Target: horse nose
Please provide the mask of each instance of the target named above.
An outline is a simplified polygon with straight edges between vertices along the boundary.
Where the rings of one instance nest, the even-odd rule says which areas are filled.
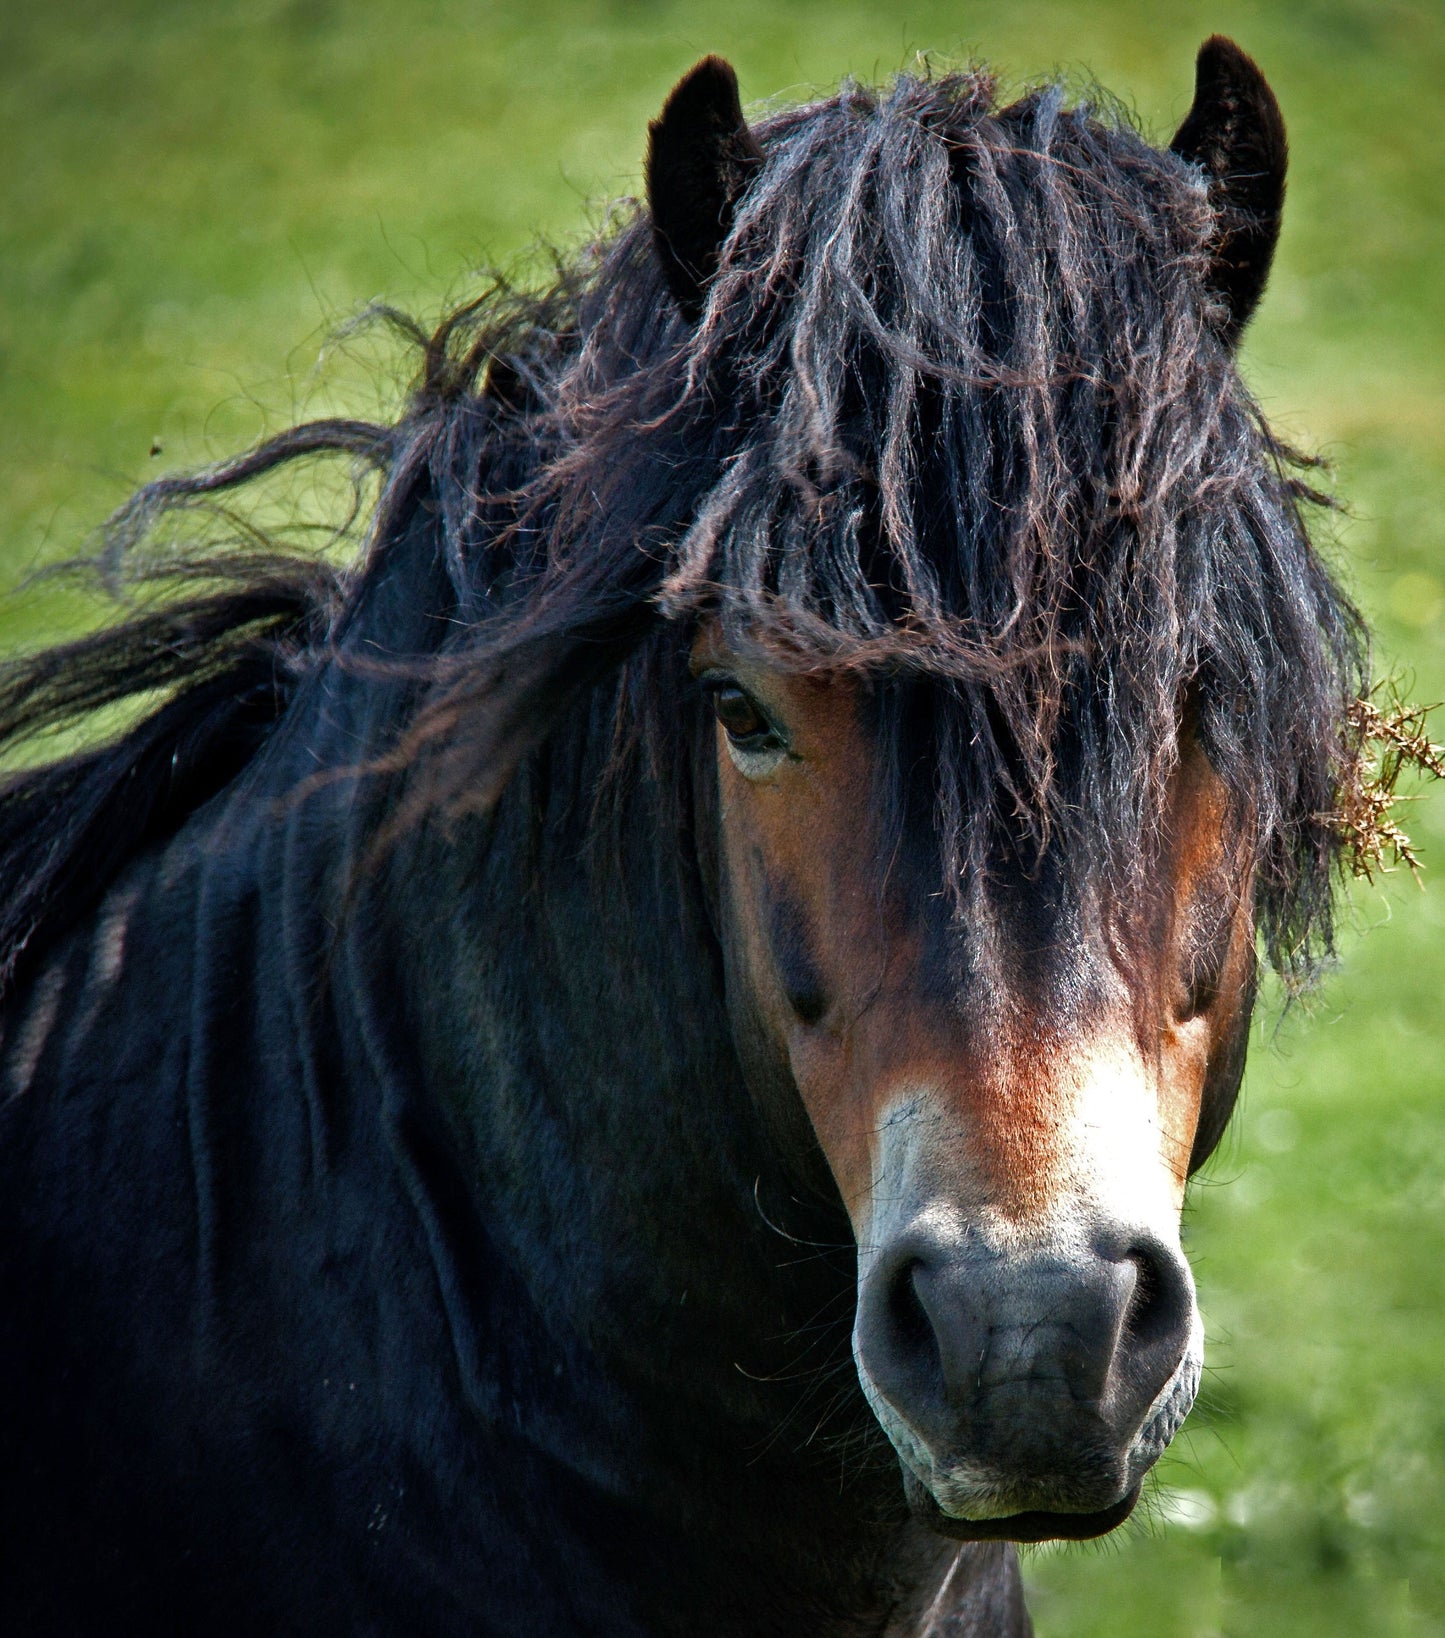
[[[1026,1506],[1072,1508],[1108,1505],[1136,1476],[1130,1462],[1158,1400],[1185,1358],[1194,1328],[1193,1285],[1182,1255],[1155,1237],[1099,1224],[1090,1235],[1071,1234],[1064,1243],[1035,1242],[1025,1249],[988,1244],[953,1229],[941,1220],[918,1222],[877,1252],[861,1286],[854,1347],[866,1382],[897,1416],[909,1430],[900,1448],[921,1439],[931,1469],[991,1473],[990,1486],[1002,1495],[1016,1489]]]

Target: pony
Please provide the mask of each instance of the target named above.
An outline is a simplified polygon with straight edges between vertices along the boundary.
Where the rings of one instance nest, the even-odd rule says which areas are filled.
[[[151,483],[113,519],[100,569],[134,598],[109,626],[9,664],[0,680],[0,735],[28,758],[0,788],[0,1475],[0,1608],[8,1631],[406,1634],[1021,1635],[1029,1631],[1014,1543],[1097,1537],[1122,1523],[1197,1392],[1202,1332],[1178,1229],[1187,1180],[1217,1145],[1237,1096],[1260,961],[1302,981],[1329,948],[1337,807],[1366,660],[1363,626],[1307,536],[1308,473],[1266,426],[1234,362],[1279,235],[1286,155],[1281,113],[1257,65],[1218,36],[1198,54],[1194,105],[1168,149],[1153,148],[1118,110],[1044,85],[1005,105],[984,69],[857,85],[748,125],[730,66],[709,57],[678,83],[649,132],[646,194],[536,292],[495,287],[423,334],[418,384],[396,423],[312,422],[205,473]],[[186,544],[204,508],[236,518],[250,483],[322,454],[375,475],[366,549],[348,567],[245,530],[240,546]]]

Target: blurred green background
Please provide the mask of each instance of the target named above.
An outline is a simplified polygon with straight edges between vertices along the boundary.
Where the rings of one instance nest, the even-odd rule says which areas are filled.
[[[1014,85],[1059,70],[1117,91],[1162,142],[1188,107],[1195,47],[1212,31],[1231,33],[1265,66],[1286,112],[1294,151],[1286,227],[1270,294],[1244,348],[1246,374],[1283,431],[1329,457],[1348,511],[1325,544],[1375,623],[1379,669],[1399,668],[1417,700],[1445,698],[1445,14],[1440,5],[1376,0],[923,3],[481,0],[0,0],[0,577],[7,583],[76,548],[139,479],[216,458],[305,413],[394,407],[406,373],[378,344],[326,345],[342,322],[379,295],[432,319],[489,264],[525,267],[539,234],[566,241],[637,184],[646,122],[677,75],[706,50],[730,55],[756,108],[854,77],[883,78],[927,50],[943,63],[984,56]],[[1445,1634],[1445,802],[1431,795],[1406,816],[1438,878],[1420,892],[1400,875],[1353,894],[1338,971],[1303,1005],[1262,1008],[1240,1120],[1187,1213],[1211,1349],[1205,1392],[1146,1512],[1104,1545],[1032,1552],[1026,1565],[1042,1638]],[[44,589],[4,600],[0,641],[29,643],[79,617],[76,604]]]

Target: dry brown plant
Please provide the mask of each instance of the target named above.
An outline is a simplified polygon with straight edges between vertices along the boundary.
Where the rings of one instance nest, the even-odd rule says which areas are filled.
[[[1329,821],[1344,838],[1344,856],[1353,875],[1373,881],[1376,872],[1387,873],[1403,863],[1418,879],[1423,866],[1416,848],[1396,817],[1398,804],[1417,799],[1397,789],[1405,771],[1445,779],[1445,747],[1432,742],[1428,734],[1430,708],[1403,702],[1393,681],[1378,683],[1369,696],[1355,700],[1348,717],[1354,754],[1339,788],[1337,807]]]

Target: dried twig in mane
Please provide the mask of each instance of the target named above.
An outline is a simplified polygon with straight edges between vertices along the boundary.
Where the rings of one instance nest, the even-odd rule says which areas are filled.
[[[1398,792],[1398,783],[1407,769],[1434,778],[1445,778],[1445,747],[1430,741],[1428,730],[1429,707],[1407,704],[1401,699],[1392,680],[1386,680],[1351,706],[1350,719],[1357,751],[1340,784],[1337,808],[1326,819],[1344,840],[1345,862],[1353,875],[1373,882],[1376,871],[1387,872],[1403,863],[1418,879],[1424,867],[1412,841],[1394,817],[1396,805],[1415,798]]]

